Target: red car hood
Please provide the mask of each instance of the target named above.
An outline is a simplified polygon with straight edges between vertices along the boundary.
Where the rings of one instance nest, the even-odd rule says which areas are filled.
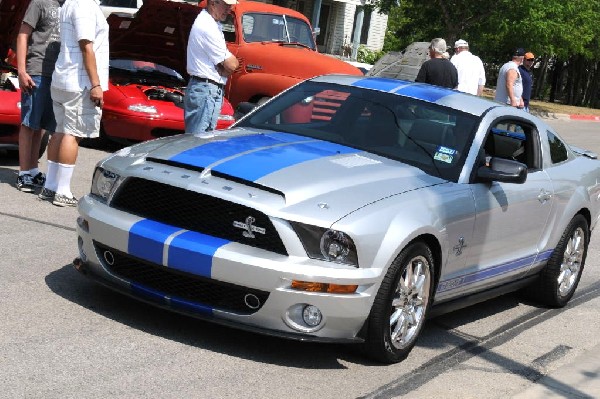
[[[15,45],[16,38],[26,10],[31,0],[0,0],[0,59],[3,60],[7,56],[9,48]]]
[[[196,17],[201,10],[195,5],[184,3],[159,0],[145,0],[134,18],[111,14],[107,20],[110,27],[110,58],[134,59],[152,62],[166,66],[186,76],[186,56],[187,42],[191,27]]]

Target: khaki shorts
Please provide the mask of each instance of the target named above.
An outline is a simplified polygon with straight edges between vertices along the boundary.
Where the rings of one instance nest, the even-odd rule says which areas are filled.
[[[87,138],[95,138],[99,136],[100,128],[100,121],[102,113],[101,108],[96,106],[90,99],[90,89],[85,89],[81,92],[67,92],[51,86],[51,94],[53,102],[53,108],[57,124],[56,128],[56,132],[69,134],[76,137]]]

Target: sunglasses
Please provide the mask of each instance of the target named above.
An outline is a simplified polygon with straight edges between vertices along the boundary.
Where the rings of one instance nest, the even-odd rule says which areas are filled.
[[[526,59],[525,61],[534,61],[534,58],[528,58],[530,59]]]

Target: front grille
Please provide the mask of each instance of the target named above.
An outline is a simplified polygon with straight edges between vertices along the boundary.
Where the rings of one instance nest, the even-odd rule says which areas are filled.
[[[269,218],[264,214],[254,209],[221,199],[158,182],[134,177],[126,180],[118,190],[111,203],[111,207],[145,218],[190,231],[198,232],[215,237],[237,242],[283,255],[287,255],[287,251]],[[253,226],[265,229],[265,235],[255,231],[254,238],[244,235],[245,229],[238,227],[234,227],[234,222],[246,223],[248,217],[254,218]]]
[[[159,292],[173,298],[183,299],[190,302],[207,306],[217,309],[234,313],[248,315],[254,313],[260,309],[269,297],[268,292],[232,284],[225,283],[172,269],[151,263],[124,253],[97,242],[94,242],[96,253],[99,259],[103,260],[103,265],[113,274],[128,281],[136,283],[142,286]],[[107,263],[105,254],[108,250],[111,255],[111,264]]]

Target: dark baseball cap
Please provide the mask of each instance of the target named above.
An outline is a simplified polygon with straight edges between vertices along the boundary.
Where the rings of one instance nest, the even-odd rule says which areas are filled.
[[[519,47],[519,48],[514,49],[513,54],[513,56],[524,56],[526,52],[524,48]]]

